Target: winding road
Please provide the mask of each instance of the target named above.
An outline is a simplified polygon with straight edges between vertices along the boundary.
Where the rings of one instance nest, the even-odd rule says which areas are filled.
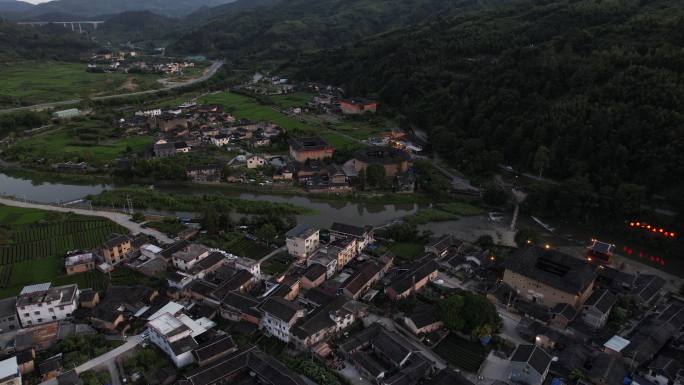
[[[0,204],[8,206],[38,209],[49,211],[63,212],[66,213],[70,212],[81,215],[90,216],[96,216],[106,218],[128,229],[131,233],[135,234],[142,233],[154,237],[159,242],[163,244],[169,244],[174,242],[171,238],[156,230],[148,228],[144,228],[139,224],[131,220],[129,216],[125,214],[108,211],[81,209],[26,202],[5,198],[0,198]]]
[[[95,97],[91,98],[92,101],[100,101],[153,94],[169,90],[188,86],[203,82],[212,77],[223,65],[225,61],[215,61],[200,77],[188,80],[184,82],[172,83],[162,83],[166,85],[161,88],[157,89],[137,92]],[[67,100],[46,103],[0,110],[0,114],[31,110],[34,111],[43,110],[58,107],[72,105],[80,103],[82,99],[73,99]]]

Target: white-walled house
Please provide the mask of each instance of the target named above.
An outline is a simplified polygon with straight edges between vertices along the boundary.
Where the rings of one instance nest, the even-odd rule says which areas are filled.
[[[278,297],[272,297],[263,302],[259,308],[264,313],[260,324],[261,328],[271,335],[286,343],[290,342],[291,334],[291,329],[296,322],[304,316],[304,310],[297,305],[282,298]]]
[[[190,326],[186,325],[181,319],[168,313],[165,313],[148,322],[148,334],[150,341],[166,353],[177,368],[181,368],[191,364],[194,362],[193,350],[199,345],[193,336],[197,335]]]
[[[63,320],[69,318],[78,306],[78,299],[79,293],[78,286],[75,284],[55,287],[51,287],[51,283],[43,283],[24,287],[17,298],[16,305],[17,313],[19,317],[22,327],[27,327],[55,321]]]
[[[172,262],[173,266],[182,271],[188,271],[192,269],[196,263],[202,260],[208,256],[210,251],[208,247],[198,244],[190,244],[172,254]]]

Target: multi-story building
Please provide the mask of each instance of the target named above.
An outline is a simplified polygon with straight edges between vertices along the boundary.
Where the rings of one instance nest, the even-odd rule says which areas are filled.
[[[577,309],[585,302],[592,292],[595,280],[597,276],[596,267],[585,261],[552,249],[543,248],[538,246],[532,246],[521,250],[514,256],[506,260],[503,281],[518,292],[523,298],[550,308],[559,303],[568,303]]]
[[[181,368],[186,366],[194,362],[193,350],[199,345],[193,336],[193,330],[178,318],[168,313],[165,313],[148,322],[148,333],[150,341],[157,346],[168,355],[176,367]]]
[[[11,297],[1,300],[0,301],[0,333],[4,333],[13,330],[15,330],[21,327],[18,320],[16,308],[16,297]]]
[[[50,322],[68,319],[77,308],[79,291],[76,284],[55,287],[51,287],[51,283],[43,283],[24,287],[16,300],[16,310],[22,326],[27,327]]]
[[[359,115],[367,113],[375,113],[377,110],[378,103],[374,101],[364,99],[360,99],[344,99],[340,100],[340,107],[343,113],[347,115]]]
[[[320,239],[320,230],[316,228],[311,228],[305,225],[298,225],[286,233],[286,242],[288,253],[301,260],[305,260],[319,247]]]
[[[118,264],[125,259],[132,248],[132,244],[131,239],[127,236],[113,233],[109,240],[104,243],[101,248],[101,254],[107,263],[114,266]]]
[[[291,329],[298,319],[304,317],[304,310],[295,304],[279,297],[270,297],[261,304],[259,308],[263,314],[260,326],[263,329],[269,334],[277,338],[286,343],[290,342],[291,334]]]
[[[583,304],[581,316],[586,323],[594,328],[599,329],[604,327],[608,319],[611,310],[617,301],[617,296],[605,289],[601,289],[599,290],[595,290]]]
[[[329,231],[330,235],[330,240],[334,241],[341,238],[352,238],[356,240],[357,254],[359,254],[370,244],[374,242],[374,235],[372,227],[362,227],[335,222],[331,226]]]

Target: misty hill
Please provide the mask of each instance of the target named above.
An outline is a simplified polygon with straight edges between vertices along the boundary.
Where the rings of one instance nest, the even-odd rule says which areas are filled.
[[[597,212],[610,213],[620,219],[641,213],[640,203],[651,194],[665,195],[684,212],[684,104],[684,34],[684,8],[678,0],[556,1],[543,2],[523,1],[510,6],[461,17],[439,18],[425,25],[394,31],[345,47],[314,54],[290,65],[300,79],[323,80],[344,86],[352,95],[377,96],[385,106],[401,113],[404,121],[429,130],[434,149],[459,169],[474,175],[495,171],[500,164],[511,164],[518,169],[565,181],[560,187],[540,192],[542,199],[530,199],[542,208],[574,218],[587,219]]]
[[[156,14],[150,11],[129,11],[107,17],[104,23],[96,30],[90,33],[97,40],[102,42],[106,41],[120,43],[130,42],[134,43],[145,42],[149,43],[158,41],[171,40],[178,37],[177,29],[180,28],[181,21]]]
[[[186,15],[198,9],[203,6],[215,6],[231,2],[232,0],[119,0],[115,1],[109,0],[57,0],[37,5],[22,15],[26,17],[38,16],[47,13],[65,13],[89,17],[100,15],[115,14],[128,11],[139,11],[148,10],[158,14],[169,16],[177,16]]]
[[[8,12],[13,13],[17,13],[26,12],[33,8],[34,5],[26,2],[15,0],[0,0],[0,13]]]
[[[186,24],[197,26],[207,23],[212,20],[230,17],[242,12],[255,10],[256,9],[265,9],[270,8],[281,3],[286,0],[238,0],[233,2],[213,7],[202,7],[186,17]]]
[[[455,0],[451,1],[437,0],[289,0],[287,1],[265,1],[262,7],[255,9],[234,9],[247,4],[235,3],[232,8],[227,6],[227,13],[212,19],[204,26],[185,35],[168,49],[173,52],[198,53],[219,56],[235,57],[249,55],[258,58],[280,58],[298,55],[302,52],[331,47],[356,41],[377,33],[419,22],[431,17],[448,14],[452,12],[461,12],[465,9],[476,9],[488,3],[499,3],[495,0]]]

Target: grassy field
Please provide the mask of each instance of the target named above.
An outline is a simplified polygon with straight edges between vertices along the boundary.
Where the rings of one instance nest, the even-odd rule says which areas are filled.
[[[26,62],[0,67],[0,101],[7,106],[12,106],[11,100],[18,101],[23,105],[35,104],[86,97],[99,96],[161,88],[157,80],[161,77],[156,75],[133,75],[117,73],[110,74],[86,72],[86,65],[82,63],[44,62]]]
[[[234,93],[225,92],[205,96],[199,99],[199,102],[205,104],[217,104],[223,106],[225,110],[230,112],[239,118],[248,119],[254,121],[269,121],[275,123],[291,132],[296,133],[309,134],[317,130],[309,124],[283,114],[273,109],[272,106],[260,104],[257,100],[249,97]]]
[[[269,253],[270,249],[265,245],[245,238],[244,234],[240,232],[229,232],[222,235],[211,237],[202,237],[197,241],[210,247],[216,247],[236,255],[256,259],[260,259]]]
[[[454,334],[450,334],[445,338],[434,348],[434,352],[451,364],[463,370],[476,373],[488,355],[488,349],[477,342],[466,340]]]
[[[277,95],[271,96],[271,98],[275,104],[285,108],[296,107],[301,107],[306,105],[306,103],[312,101],[315,94],[306,92],[297,92],[289,94],[281,95]]]
[[[0,224],[3,226],[8,227],[16,225],[24,225],[34,223],[36,223],[42,219],[44,219],[49,212],[36,209],[27,209],[8,206],[0,206]]]
[[[396,242],[388,245],[388,250],[395,255],[399,263],[408,262],[416,259],[421,257],[425,254],[423,245],[416,243],[406,243]]]
[[[86,162],[91,166],[99,166],[113,161],[122,153],[129,149],[136,152],[142,150],[154,140],[149,136],[140,136],[111,139],[105,138],[96,142],[85,142],[79,141],[76,135],[69,128],[65,128],[47,132],[20,140],[11,148],[12,154],[21,154],[34,159],[45,159],[53,161],[82,160]],[[88,129],[96,130],[101,129],[96,127],[82,127]]]

